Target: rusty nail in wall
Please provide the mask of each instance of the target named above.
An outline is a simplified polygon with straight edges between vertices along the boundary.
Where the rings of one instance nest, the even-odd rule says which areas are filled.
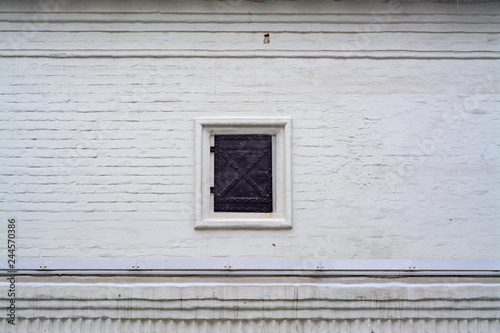
[[[264,44],[268,44],[270,43],[270,39],[269,35],[270,37],[269,33],[265,34],[264,35]]]

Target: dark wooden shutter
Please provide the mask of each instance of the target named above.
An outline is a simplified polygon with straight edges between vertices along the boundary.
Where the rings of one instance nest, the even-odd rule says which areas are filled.
[[[214,212],[273,212],[272,195],[272,135],[215,135],[215,146],[211,149],[214,154],[214,186],[212,190],[214,194]]]

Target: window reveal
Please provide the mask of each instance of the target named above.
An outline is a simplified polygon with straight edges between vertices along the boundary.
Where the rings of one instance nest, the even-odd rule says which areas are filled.
[[[253,212],[268,213],[273,212],[272,189],[272,135],[214,135],[214,146],[210,148],[214,155],[214,186],[210,189],[214,196],[214,212]]]

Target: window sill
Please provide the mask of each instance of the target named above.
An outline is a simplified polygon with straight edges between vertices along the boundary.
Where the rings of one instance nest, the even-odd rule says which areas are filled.
[[[289,221],[275,213],[251,213],[252,217],[244,217],[249,214],[226,213],[222,216],[216,212],[208,216],[198,223],[196,224],[195,229],[199,230],[208,229],[291,229],[292,227],[291,221]]]

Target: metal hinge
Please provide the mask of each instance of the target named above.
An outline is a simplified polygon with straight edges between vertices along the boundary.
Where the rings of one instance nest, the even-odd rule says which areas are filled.
[[[210,193],[215,193],[215,187],[210,187]]]
[[[210,147],[210,152],[215,152],[215,147],[213,146]]]

